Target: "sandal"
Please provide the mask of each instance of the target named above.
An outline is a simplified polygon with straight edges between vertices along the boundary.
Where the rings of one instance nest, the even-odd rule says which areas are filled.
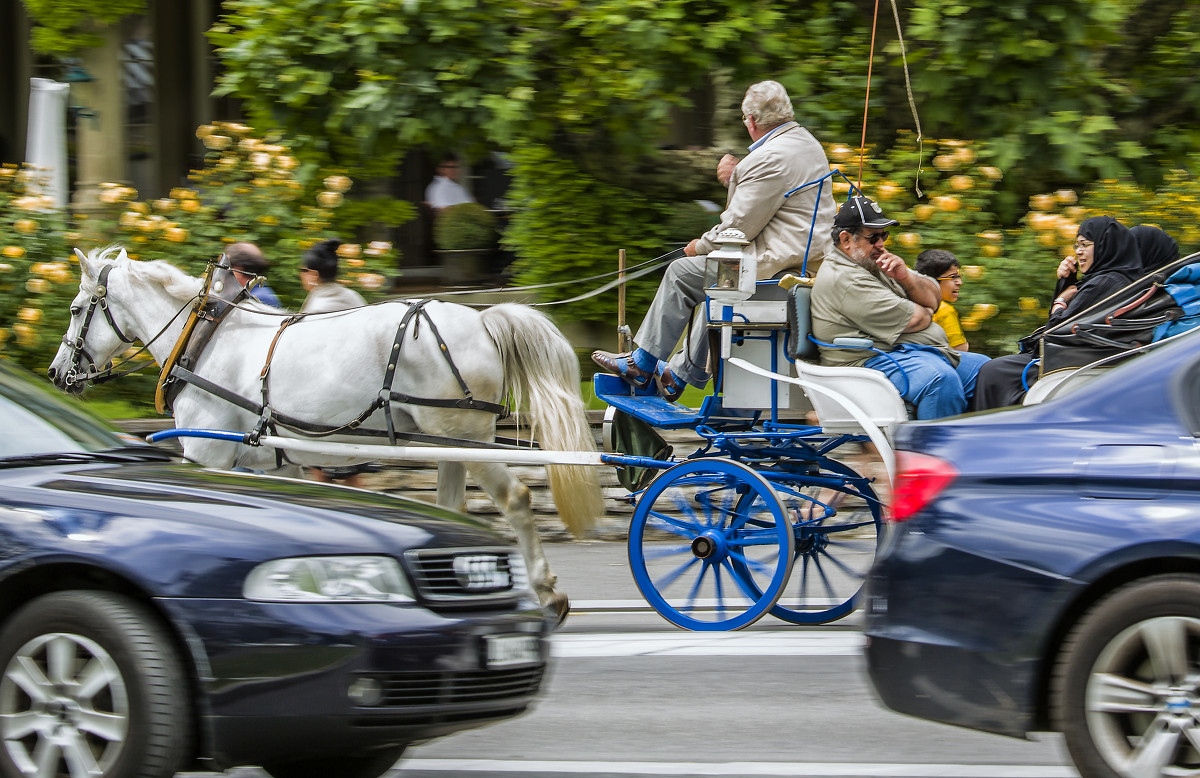
[[[634,362],[630,353],[617,354],[598,350],[591,354],[592,361],[606,372],[617,375],[636,389],[643,389],[649,385],[654,376],[638,367]]]
[[[656,367],[654,378],[660,395],[669,402],[675,403],[681,396],[686,388],[686,383],[675,376],[668,363],[660,360]]]

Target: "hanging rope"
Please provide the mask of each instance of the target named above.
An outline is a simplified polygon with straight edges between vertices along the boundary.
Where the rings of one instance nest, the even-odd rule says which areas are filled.
[[[874,8],[868,62],[868,68],[866,90],[864,101],[864,116],[862,126],[862,136],[859,151],[859,165],[858,188],[861,192],[864,164],[865,148],[871,79],[873,64],[873,58],[878,10],[878,0],[876,0]]]
[[[920,176],[923,168],[923,135],[909,76],[906,55],[906,49],[903,39],[900,20],[896,0],[891,0],[892,7],[902,59],[907,97],[914,120],[917,133],[918,153],[918,168],[914,186],[915,193],[918,198],[923,196],[919,183]]]
[[[896,0],[890,0],[901,54],[907,97],[917,131],[918,155],[918,167],[914,187],[915,193],[918,198],[923,196],[919,183],[920,176],[923,169],[923,136],[909,74],[900,18]],[[858,188],[861,191],[865,154],[868,112],[874,50],[878,13],[878,0],[876,0],[873,15],[870,47],[868,61],[868,69],[861,143],[860,141]]]

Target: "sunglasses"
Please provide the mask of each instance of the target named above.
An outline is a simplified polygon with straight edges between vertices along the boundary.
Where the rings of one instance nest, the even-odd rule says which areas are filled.
[[[888,230],[870,234],[860,234],[859,236],[872,245],[881,244],[887,240],[890,234]]]

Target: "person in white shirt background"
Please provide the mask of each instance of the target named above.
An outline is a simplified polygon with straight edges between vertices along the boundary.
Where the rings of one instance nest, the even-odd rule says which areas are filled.
[[[435,176],[425,190],[425,201],[435,214],[450,206],[468,202],[474,202],[474,198],[458,181],[460,166],[457,157],[450,154],[441,159],[437,167]]]

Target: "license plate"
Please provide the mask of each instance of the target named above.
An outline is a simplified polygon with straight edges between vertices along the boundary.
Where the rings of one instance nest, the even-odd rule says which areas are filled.
[[[538,637],[533,635],[510,635],[506,636],[485,636],[485,655],[486,667],[490,669],[540,663],[541,659],[540,646]]]

